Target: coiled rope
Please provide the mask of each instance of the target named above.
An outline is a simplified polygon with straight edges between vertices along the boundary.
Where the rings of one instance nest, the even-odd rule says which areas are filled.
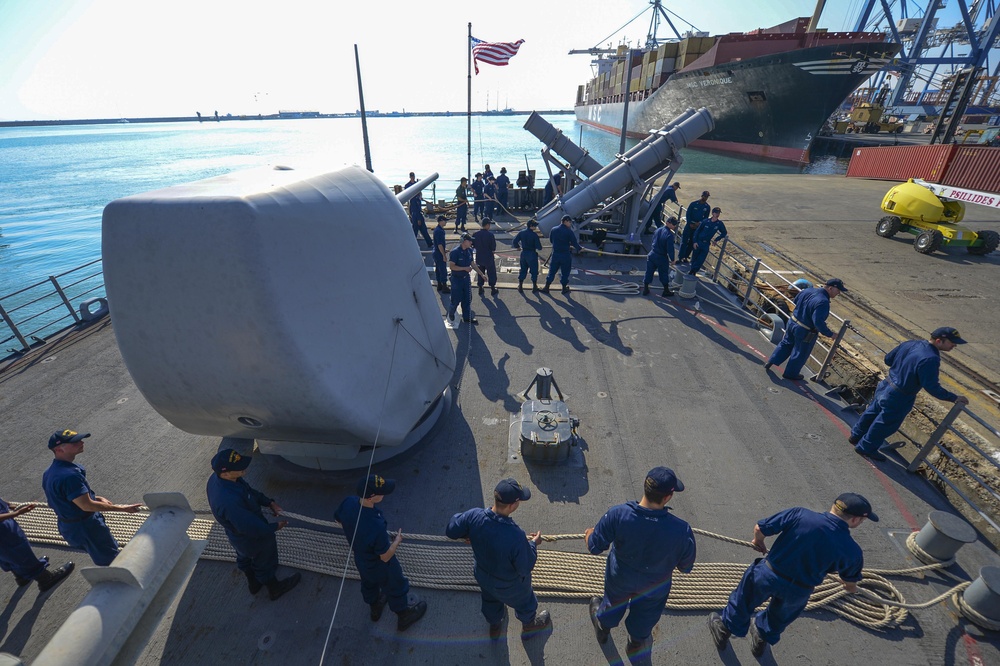
[[[950,597],[966,616],[985,627],[995,623],[970,609],[963,602],[961,592],[972,583],[964,582],[924,603],[909,603],[886,576],[912,576],[944,568],[949,563],[933,563],[906,569],[865,569],[858,594],[848,594],[836,576],[829,575],[814,591],[805,610],[826,609],[851,622],[870,629],[884,629],[899,626],[911,610],[926,609]],[[422,588],[476,592],[480,589],[473,575],[474,558],[470,546],[441,535],[404,534],[404,540],[395,551],[412,585]],[[335,531],[288,527],[276,533],[282,565],[338,577],[345,571],[351,579],[359,579],[345,536],[336,522],[320,520],[284,510],[280,517],[308,523]],[[533,575],[533,588],[538,596],[577,599],[602,595],[606,557],[544,549],[539,551]],[[724,607],[747,567],[746,563],[697,563],[691,573],[675,572],[666,608],[674,610],[715,610]],[[32,511],[16,519],[32,542],[61,546],[68,545],[58,533],[55,514],[41,503]],[[222,528],[212,519],[195,519],[187,531],[190,538],[209,541],[202,559],[231,562],[236,558]],[[106,522],[119,544],[127,544],[149,514],[105,513]],[[750,542],[694,528],[695,534],[750,548]],[[583,534],[542,535],[546,543],[583,539]]]

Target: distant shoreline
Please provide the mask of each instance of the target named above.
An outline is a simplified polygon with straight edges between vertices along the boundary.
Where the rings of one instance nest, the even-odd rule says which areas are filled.
[[[43,126],[117,124],[183,122],[198,122],[207,123],[257,120],[316,119],[341,118],[361,118],[360,112],[336,114],[325,114],[309,111],[280,111],[275,114],[208,116],[155,117],[137,118],[128,117],[122,118],[53,120],[22,120],[0,121],[0,127],[20,127]],[[459,117],[466,116],[467,112],[442,111],[432,112],[392,112],[366,111],[366,118],[427,117]],[[471,116],[505,116],[528,115],[534,111],[523,111],[504,110],[500,111],[472,111]],[[573,114],[574,110],[558,109],[537,111],[543,115],[564,115]]]

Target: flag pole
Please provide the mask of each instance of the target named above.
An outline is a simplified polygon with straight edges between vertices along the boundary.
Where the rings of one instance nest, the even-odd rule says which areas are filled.
[[[467,112],[467,172],[466,177],[471,184],[471,110],[472,66],[472,48],[471,21],[468,24],[468,36],[467,40],[468,58]]]

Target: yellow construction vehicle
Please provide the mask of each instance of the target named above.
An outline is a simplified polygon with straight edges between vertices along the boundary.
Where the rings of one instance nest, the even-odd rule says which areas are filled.
[[[957,223],[964,218],[965,202],[1000,209],[1000,195],[936,184],[916,179],[911,179],[906,182],[891,188],[882,200],[881,208],[887,215],[879,220],[876,226],[876,234],[889,239],[901,230],[915,235],[914,248],[918,253],[929,254],[949,245],[964,246],[972,255],[985,255],[995,251],[1000,243],[1000,233],[990,230],[974,231]]]

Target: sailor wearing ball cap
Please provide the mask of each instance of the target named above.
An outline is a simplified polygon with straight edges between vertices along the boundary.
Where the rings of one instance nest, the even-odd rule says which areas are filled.
[[[802,289],[794,298],[794,310],[788,322],[783,337],[766,362],[764,367],[767,371],[774,365],[779,365],[788,360],[782,377],[791,380],[800,380],[804,378],[801,371],[808,360],[819,332],[828,337],[833,337],[834,333],[827,325],[826,320],[830,313],[831,300],[848,291],[841,279],[833,278],[826,281],[825,286]]]
[[[611,548],[606,564],[604,596],[591,598],[589,612],[599,643],[606,643],[611,628],[618,626],[628,610],[625,623],[629,636],[626,652],[632,656],[645,645],[660,617],[670,592],[673,571],[690,572],[695,562],[696,546],[692,530],[687,522],[670,514],[667,505],[675,493],[684,491],[684,485],[669,467],[655,467],[646,476],[642,499],[611,507],[593,528],[588,528],[584,535],[590,552],[595,555]]]
[[[803,508],[788,509],[755,523],[752,545],[767,558],[758,558],[747,570],[723,611],[709,615],[709,628],[718,651],[724,650],[731,634],[742,637],[750,633],[752,655],[760,657],[768,644],[773,645],[778,642],[783,631],[800,615],[815,587],[821,583],[829,572],[837,572],[845,590],[850,593],[857,592],[857,582],[862,579],[863,555],[861,548],[851,537],[850,530],[858,527],[867,519],[877,523],[879,519],[867,499],[855,493],[842,493],[827,513],[819,513]],[[765,537],[779,535],[770,551],[765,544]],[[770,598],[770,603],[766,609],[758,613],[756,609]]]
[[[547,610],[538,611],[538,600],[531,587],[532,572],[537,558],[536,547],[542,538],[539,531],[528,536],[512,519],[511,515],[521,503],[531,498],[531,492],[511,477],[499,482],[495,488],[492,509],[474,508],[453,516],[446,529],[446,535],[452,539],[461,539],[471,543],[475,559],[474,575],[481,588],[481,610],[489,625],[490,638],[496,640],[501,635],[505,604],[513,608],[516,616],[522,623],[522,639],[529,639],[552,624]]]
[[[883,358],[889,369],[887,377],[879,383],[873,399],[852,429],[849,442],[855,445],[856,452],[874,461],[880,462],[887,459],[878,450],[885,443],[885,439],[897,430],[912,408],[919,390],[923,389],[937,399],[963,405],[969,402],[967,397],[958,395],[942,387],[939,382],[940,352],[950,352],[958,345],[966,343],[957,329],[950,327],[939,327],[930,334],[930,340],[914,340],[901,343]]]
[[[119,546],[106,524],[102,512],[117,511],[131,513],[136,513],[142,504],[119,505],[95,494],[87,481],[85,468],[74,461],[84,450],[84,439],[89,438],[91,433],[81,434],[69,429],[56,432],[49,438],[48,446],[54,457],[50,466],[43,475],[42,485],[49,505],[58,518],[58,530],[71,547],[85,550],[97,566],[109,566],[119,553]]]
[[[236,566],[247,578],[249,591],[253,596],[265,585],[271,600],[275,600],[296,586],[302,577],[298,572],[284,579],[276,578],[279,560],[275,533],[286,526],[288,521],[270,522],[263,516],[262,507],[268,506],[274,516],[278,516],[283,509],[275,501],[249,485],[243,478],[253,458],[231,449],[222,449],[211,460],[213,472],[207,483],[206,490],[212,514],[223,528],[236,554]]]
[[[362,597],[370,607],[370,617],[373,622],[379,621],[386,602],[397,617],[397,630],[403,631],[420,619],[426,612],[427,606],[425,601],[410,597],[408,580],[404,575],[395,552],[403,537],[402,530],[398,530],[396,536],[390,541],[387,529],[387,522],[381,510],[376,505],[395,490],[396,482],[376,474],[370,474],[357,482],[356,495],[345,498],[335,512],[335,518],[343,526],[347,540],[353,551],[355,563],[360,575]]]

